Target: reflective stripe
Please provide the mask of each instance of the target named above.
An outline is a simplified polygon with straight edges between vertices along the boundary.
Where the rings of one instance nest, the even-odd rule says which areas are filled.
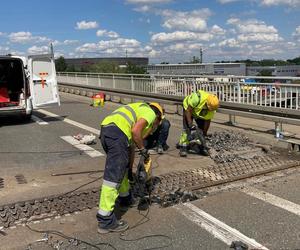
[[[201,100],[201,94],[198,90],[197,92],[197,95],[199,99],[198,103],[197,103],[196,107],[200,104]]]
[[[112,213],[112,211],[105,211],[101,209],[99,209],[98,211],[98,215],[99,214],[102,216],[110,216]]]
[[[136,123],[137,117],[137,116],[135,112],[132,107],[131,107],[127,105],[126,105],[122,107],[126,109],[131,113],[131,114],[133,118],[134,121],[131,120],[128,115],[120,111],[116,111],[111,114],[111,116],[116,115],[116,114],[120,115],[127,120],[127,121],[130,125],[131,127],[134,123],[135,121]]]
[[[131,111],[132,116],[134,120],[135,123],[137,121],[137,117],[135,112],[132,107],[131,107],[127,105],[125,105],[124,108],[126,108],[130,113]]]
[[[116,115],[116,114],[120,115],[127,120],[127,121],[130,125],[131,126],[132,126],[134,122],[127,116],[128,115],[124,113],[119,111],[116,111],[112,113],[111,116]]]
[[[112,182],[105,180],[103,180],[103,185],[105,185],[109,187],[116,188],[120,185],[120,184]]]

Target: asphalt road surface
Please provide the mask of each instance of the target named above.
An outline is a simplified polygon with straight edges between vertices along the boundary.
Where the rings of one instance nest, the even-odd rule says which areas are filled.
[[[300,249],[300,168],[291,169],[207,189],[201,199],[165,208],[153,204],[148,211],[142,212],[133,207],[121,216],[130,223],[130,229],[123,234],[116,234],[101,235],[97,234],[96,208],[68,215],[30,223],[31,228],[40,232],[32,231],[28,227],[21,225],[4,230],[4,235],[0,234],[0,249],[161,249],[229,249],[233,241],[240,241],[247,245],[249,249]],[[88,149],[72,144],[72,136],[78,134],[98,134],[101,121],[104,117],[117,107],[117,104],[106,104],[103,109],[91,107],[89,99],[84,97],[62,94],[62,106],[36,111],[31,122],[24,122],[17,118],[0,118],[0,177],[4,179],[4,187],[0,189],[0,205],[67,191],[99,176],[100,174],[53,177],[52,173],[61,173],[71,171],[98,170],[104,168],[105,156],[97,137],[95,145],[91,145]],[[158,158],[155,174],[190,168],[194,164],[211,164],[210,159],[200,156],[192,161],[188,159],[180,159],[174,146],[180,134],[180,123],[173,122],[169,137],[170,153]],[[27,181],[26,185],[16,183],[14,175],[23,174]],[[42,231],[56,230],[64,234],[60,236]],[[221,128],[212,124],[212,130]],[[100,187],[100,181],[95,184]]]

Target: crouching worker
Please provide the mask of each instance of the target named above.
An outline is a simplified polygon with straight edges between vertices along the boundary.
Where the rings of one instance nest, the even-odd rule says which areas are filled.
[[[160,123],[156,130],[152,130],[150,135],[146,136],[146,138],[144,142],[146,149],[154,149],[156,150],[158,154],[164,154],[162,153],[170,148],[167,144],[168,134],[169,136],[170,123],[165,117],[164,113],[164,109],[157,103],[154,102],[149,104],[152,106],[157,107],[163,115]]]
[[[210,155],[209,154],[208,149],[205,138],[209,129],[211,120],[219,106],[219,101],[217,96],[201,90],[197,91],[188,96],[186,96],[183,102],[183,131],[180,138],[179,144],[181,157],[187,157],[187,152],[188,146],[191,141],[195,139],[200,140],[201,144],[201,153],[206,156]],[[193,125],[193,119],[195,119],[197,126]],[[191,131],[195,130],[194,135]]]
[[[144,146],[143,140],[143,136],[151,130],[156,128],[159,124],[161,120],[162,114],[159,108],[145,103],[133,103],[120,107],[104,119],[101,125],[101,133],[100,138],[103,148],[107,155],[100,197],[99,208],[97,215],[99,233],[118,232],[125,231],[128,227],[128,223],[122,220],[117,220],[114,209],[117,198],[120,205],[130,206],[133,202],[133,198],[130,192],[130,187],[128,179],[128,170],[132,168],[134,160],[135,144],[139,150],[140,154],[149,159],[149,155]]]

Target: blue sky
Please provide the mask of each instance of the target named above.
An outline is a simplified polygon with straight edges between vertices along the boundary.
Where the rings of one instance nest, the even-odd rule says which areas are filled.
[[[51,42],[54,46],[55,56],[63,56],[67,58],[80,57],[114,57],[133,56],[149,57],[151,63],[158,63],[163,62],[177,63],[191,60],[193,56],[199,57],[200,48],[203,48],[203,58],[204,62],[247,59],[259,60],[264,59],[288,59],[300,56],[300,0],[85,0],[64,0],[39,1],[35,0],[1,1],[0,16],[0,54],[13,54],[22,55],[46,53]]]

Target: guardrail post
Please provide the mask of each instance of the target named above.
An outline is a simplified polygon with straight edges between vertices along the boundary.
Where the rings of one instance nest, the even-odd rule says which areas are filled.
[[[236,122],[236,116],[235,115],[229,114],[229,124],[234,126],[234,125],[238,124]]]
[[[135,89],[133,76],[131,76],[131,90],[134,91]]]
[[[86,85],[88,85],[88,77],[86,73]]]
[[[282,138],[282,134],[281,134],[283,129],[282,126],[282,122],[275,122],[275,137],[278,138]]]
[[[101,79],[99,75],[97,75],[98,80],[98,84],[100,88],[101,86]]]
[[[115,85],[115,76],[113,74],[113,88],[114,90],[116,86]]]
[[[238,103],[241,103],[241,89],[240,82],[238,82],[237,86],[238,90],[237,88],[238,99]]]

